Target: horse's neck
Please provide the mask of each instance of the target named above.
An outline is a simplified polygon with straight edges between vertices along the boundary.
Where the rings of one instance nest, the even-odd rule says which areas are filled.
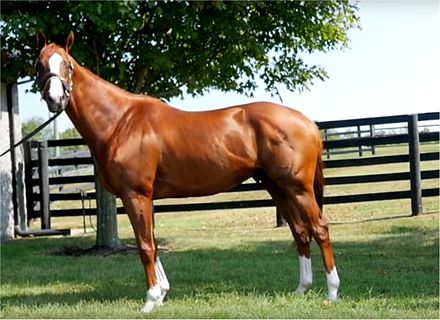
[[[89,146],[95,154],[99,151],[99,147],[107,141],[115,126],[129,107],[128,99],[120,99],[129,94],[96,76],[86,69],[80,66],[78,63],[74,62],[73,82],[73,86],[70,103],[66,111],[71,120],[80,133],[84,138]]]

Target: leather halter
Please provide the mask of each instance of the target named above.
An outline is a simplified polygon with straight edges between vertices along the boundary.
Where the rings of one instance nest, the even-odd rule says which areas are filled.
[[[73,66],[72,62],[69,62],[63,61],[65,66],[68,68],[69,72],[69,77],[67,80],[52,72],[48,72],[42,77],[40,81],[40,85],[41,93],[43,97],[44,98],[48,90],[48,85],[50,80],[53,79],[58,79],[61,81],[63,88],[64,93],[67,98],[70,97],[70,94],[73,88],[73,82],[72,78],[73,74]]]

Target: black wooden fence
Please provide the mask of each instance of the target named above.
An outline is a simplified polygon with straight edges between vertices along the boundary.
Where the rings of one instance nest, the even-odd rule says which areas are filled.
[[[420,171],[420,161],[439,160],[439,152],[419,153],[419,143],[439,142],[439,112],[414,115],[405,115],[324,122],[317,123],[322,131],[331,129],[333,133],[332,140],[324,140],[324,154],[327,155],[333,151],[343,153],[369,151],[373,154],[376,148],[398,145],[408,146],[409,152],[404,154],[376,156],[363,153],[364,157],[346,158],[325,160],[325,168],[343,168],[369,166],[382,164],[409,163],[410,170],[406,172],[330,177],[326,179],[327,185],[348,185],[392,181],[410,181],[410,190],[327,196],[324,203],[331,204],[371,201],[380,201],[396,199],[411,199],[412,214],[416,215],[422,212],[422,197],[439,196],[439,187],[422,189],[421,179],[439,179],[439,169]],[[28,219],[41,218],[43,229],[50,229],[50,217],[69,216],[80,216],[84,214],[84,208],[62,209],[50,209],[55,202],[76,200],[95,199],[95,192],[86,193],[77,190],[73,192],[53,192],[54,184],[65,190],[72,184],[94,183],[94,174],[77,173],[71,176],[58,176],[49,172],[58,172],[67,167],[89,167],[88,171],[92,172],[93,160],[90,156],[62,158],[49,158],[47,148],[77,145],[84,145],[83,139],[67,139],[36,142],[28,142],[25,146],[25,172]],[[204,210],[245,208],[275,206],[271,199],[251,200],[244,199],[237,201],[170,204],[155,205],[155,212],[174,212]],[[261,191],[259,183],[245,183],[227,192]],[[360,134],[354,136],[345,134],[356,127],[359,133],[365,126],[372,129],[366,129],[372,133],[364,137]],[[380,129],[384,125],[400,125],[398,132],[388,129]],[[96,209],[87,209],[87,214],[96,215]],[[123,213],[124,209],[120,206],[117,213]],[[420,132],[419,128],[426,128]]]

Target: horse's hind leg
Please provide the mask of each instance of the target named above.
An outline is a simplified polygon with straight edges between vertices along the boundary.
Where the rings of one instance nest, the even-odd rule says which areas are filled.
[[[335,301],[337,298],[338,290],[340,282],[334,260],[333,251],[329,237],[328,226],[321,214],[318,204],[317,204],[312,190],[302,189],[304,190],[297,190],[294,195],[295,205],[300,213],[302,219],[308,227],[310,233],[318,244],[320,248],[326,272],[328,291],[328,301]]]
[[[305,293],[312,285],[313,281],[313,276],[310,245],[311,239],[310,233],[307,226],[302,219],[299,219],[298,211],[293,202],[286,199],[278,201],[280,202],[281,211],[290,228],[296,244],[298,252],[299,272],[299,283],[294,293],[301,295]]]
[[[338,294],[338,290],[340,283],[340,281],[337,270],[335,265],[332,247],[330,242],[328,230],[328,226],[322,217],[318,217],[314,223],[313,236],[317,242],[321,250],[322,255],[326,272],[328,291],[328,301],[336,301]]]
[[[337,294],[339,286],[339,279],[334,260],[333,253],[329,237],[328,228],[327,224],[323,218],[313,192],[311,188],[307,188],[298,183],[294,187],[292,181],[287,183],[283,182],[276,183],[266,177],[263,182],[280,210],[283,216],[288,223],[298,249],[300,277],[298,286],[294,293],[303,294],[312,285],[313,279],[310,245],[312,236],[320,247],[326,272],[328,291],[328,301],[334,301],[337,299]]]
[[[263,183],[275,202],[278,209],[288,224],[294,237],[298,252],[299,262],[299,282],[295,293],[302,295],[312,286],[313,280],[312,264],[311,259],[310,244],[311,238],[309,230],[300,217],[299,213],[294,203],[277,184],[272,181],[265,175],[261,175],[260,177]]]

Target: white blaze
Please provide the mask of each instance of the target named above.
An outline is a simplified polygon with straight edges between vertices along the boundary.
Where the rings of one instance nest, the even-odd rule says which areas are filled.
[[[56,79],[52,79],[51,78],[49,86],[49,90],[48,92],[53,101],[58,102],[62,101],[61,100],[64,96],[64,91],[62,83],[58,78],[58,81],[51,81]],[[60,76],[60,66],[63,60],[63,59],[60,54],[56,53],[54,53],[49,59],[48,61],[49,65],[49,71],[59,76]]]

